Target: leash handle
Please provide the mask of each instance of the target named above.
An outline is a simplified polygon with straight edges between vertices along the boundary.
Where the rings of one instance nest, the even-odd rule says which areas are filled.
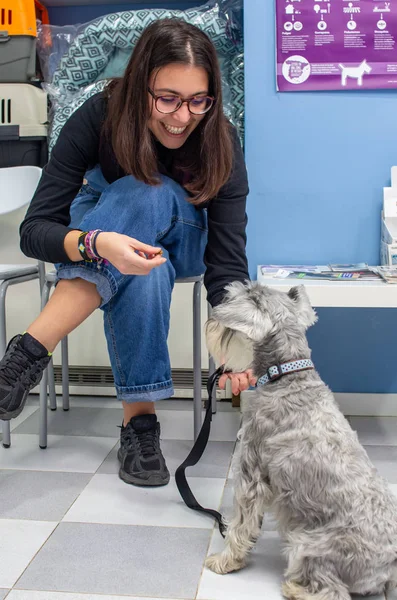
[[[197,464],[204,452],[208,442],[212,418],[212,401],[211,403],[212,392],[216,384],[217,379],[224,371],[224,366],[222,365],[209,377],[207,382],[208,402],[204,420],[198,436],[189,454],[183,463],[177,469],[175,473],[175,480],[180,494],[186,505],[191,509],[211,515],[218,522],[219,530],[222,536],[225,537],[225,527],[222,516],[219,512],[212,509],[205,508],[199,504],[191,490],[186,478],[185,470],[189,467]]]

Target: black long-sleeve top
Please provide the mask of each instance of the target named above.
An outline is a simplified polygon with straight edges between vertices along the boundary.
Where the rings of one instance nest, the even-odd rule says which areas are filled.
[[[77,109],[65,124],[54,147],[48,164],[44,167],[41,179],[20,228],[21,248],[25,255],[49,262],[70,262],[64,248],[64,238],[70,230],[70,206],[82,185],[85,173],[90,169],[99,164],[106,180],[111,183],[125,175],[117,161],[110,144],[101,144],[101,131],[106,116],[107,99],[100,93],[93,96]],[[230,178],[214,198],[206,204],[208,216],[208,241],[204,258],[206,269],[204,281],[208,294],[208,299],[213,307],[223,300],[225,285],[236,280],[243,281],[249,278],[245,248],[246,242],[246,197],[248,193],[248,185],[243,153],[235,131],[233,137],[234,163]],[[178,171],[172,168],[173,151],[165,149],[161,144],[157,143],[159,171],[178,181]]]

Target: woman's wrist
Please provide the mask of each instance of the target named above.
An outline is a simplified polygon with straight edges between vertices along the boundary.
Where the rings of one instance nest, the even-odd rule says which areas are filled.
[[[79,230],[73,230],[68,232],[64,239],[64,249],[70,260],[74,262],[78,262],[82,260],[81,255],[78,249],[78,242],[81,231]]]
[[[82,231],[80,230],[72,230],[65,236],[64,243],[64,248],[70,260],[74,262],[79,262],[84,260],[80,251],[79,250],[79,241]],[[107,253],[109,238],[112,234],[108,232],[101,232],[96,233],[93,240],[94,244],[94,250],[101,259],[105,259]]]
[[[112,235],[112,233],[110,232],[105,232],[101,231],[96,235],[95,240],[95,248],[98,255],[102,258],[106,259],[107,257],[109,239]]]

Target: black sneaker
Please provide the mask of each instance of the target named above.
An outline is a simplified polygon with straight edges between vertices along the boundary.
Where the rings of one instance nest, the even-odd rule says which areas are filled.
[[[119,477],[127,483],[142,486],[159,486],[166,485],[170,479],[170,475],[160,448],[160,425],[155,414],[150,414],[133,417],[125,427],[121,426],[120,447],[118,454],[118,459],[121,464],[119,472]]]
[[[4,356],[0,362],[0,420],[9,420],[18,416],[23,410],[29,391],[39,383],[42,377],[43,372],[49,363],[51,356],[43,345],[28,333],[22,335],[18,335],[11,339]]]

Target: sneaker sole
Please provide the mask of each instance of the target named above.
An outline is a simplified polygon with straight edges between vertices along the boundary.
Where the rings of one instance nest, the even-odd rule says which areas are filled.
[[[155,487],[164,486],[168,484],[170,480],[170,475],[163,477],[159,475],[152,475],[145,479],[140,478],[134,476],[127,473],[120,467],[119,473],[119,477],[125,482],[132,485],[144,487]]]
[[[4,421],[8,421],[13,419],[19,416],[23,410],[25,406],[26,402],[29,392],[27,391],[24,396],[21,404],[18,408],[13,411],[4,413],[2,414],[0,411],[0,420]]]

